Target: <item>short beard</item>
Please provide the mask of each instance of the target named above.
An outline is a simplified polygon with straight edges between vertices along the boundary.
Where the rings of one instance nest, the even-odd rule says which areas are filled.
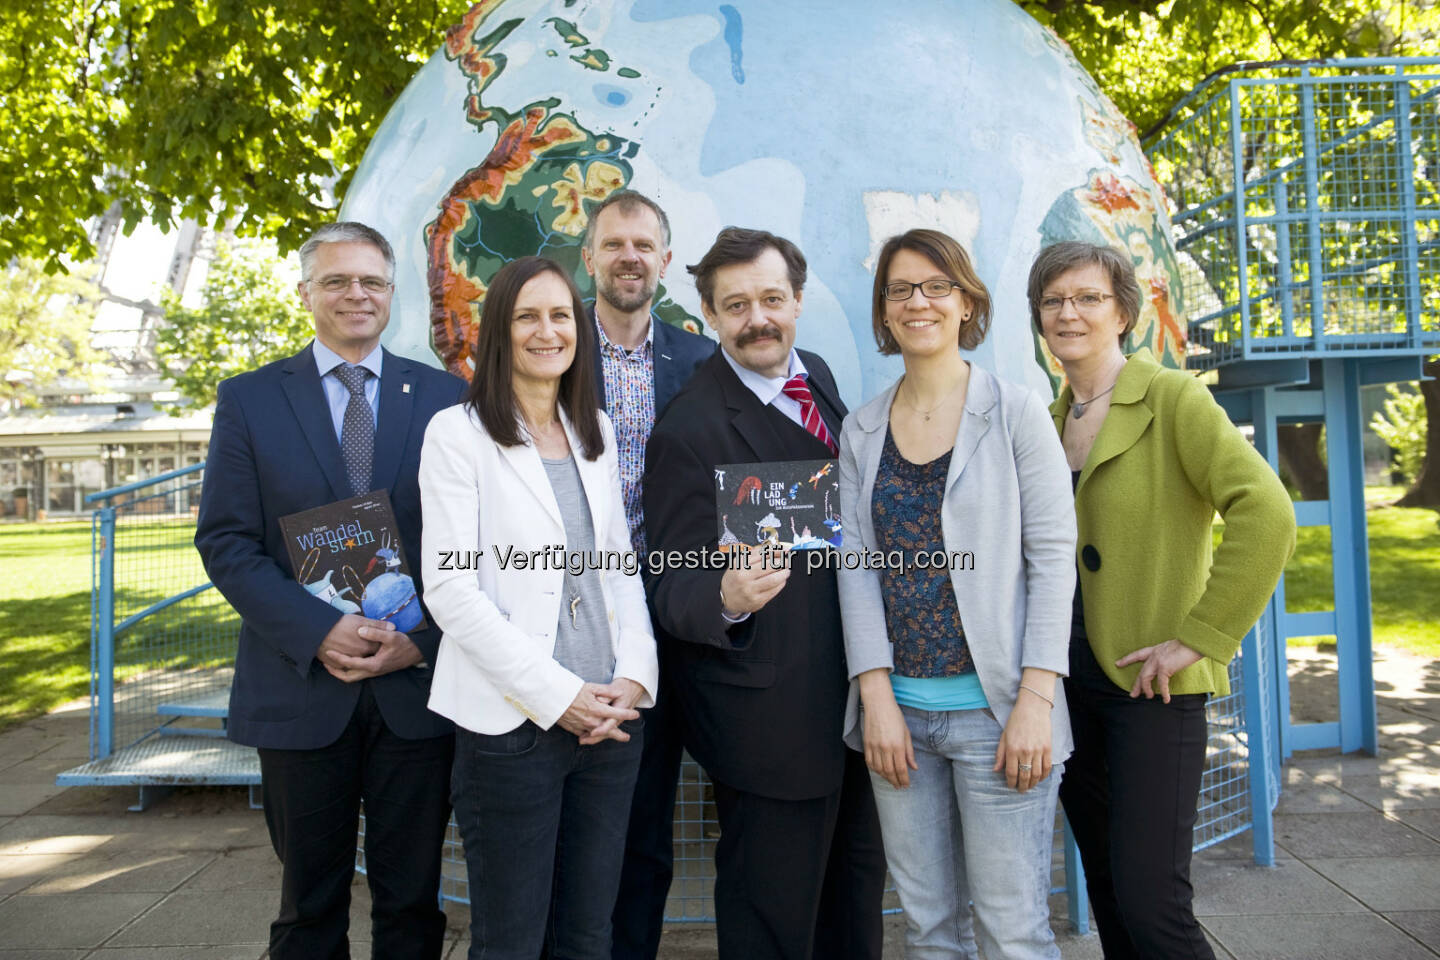
[[[644,288],[632,297],[627,298],[614,286],[607,282],[598,282],[597,287],[598,295],[611,307],[623,313],[632,313],[648,306],[652,301],[658,287],[655,283]]]

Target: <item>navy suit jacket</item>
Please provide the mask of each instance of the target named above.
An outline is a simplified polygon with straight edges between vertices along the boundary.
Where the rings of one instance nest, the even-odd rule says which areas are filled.
[[[313,750],[338,740],[357,704],[362,684],[340,682],[313,658],[319,645],[343,613],[311,595],[296,581],[277,518],[351,496],[342,457],[311,346],[297,354],[221,383],[205,470],[195,541],[210,579],[242,618],[229,711],[228,735],[233,741],[257,747]],[[433,414],[462,400],[467,385],[456,376],[385,350],[383,356],[371,488],[387,490],[395,511],[405,555],[412,571],[419,570],[421,510],[417,474],[424,432]],[[430,668],[416,666],[369,680],[386,725],[401,738],[414,739],[444,735],[452,725],[427,709]],[[429,665],[434,663],[441,632],[433,626],[410,635]]]
[[[655,415],[657,420],[672,399],[685,385],[694,373],[716,350],[716,342],[663,321],[652,315],[654,368]],[[605,387],[602,358],[598,349],[594,353],[594,362],[602,409],[609,410]],[[589,315],[595,320],[593,304]]]

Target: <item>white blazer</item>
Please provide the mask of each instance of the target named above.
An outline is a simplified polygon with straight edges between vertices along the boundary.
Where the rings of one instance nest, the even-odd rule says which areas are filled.
[[[565,713],[584,683],[552,657],[561,609],[564,570],[552,561],[549,568],[521,569],[512,563],[502,567],[505,550],[513,545],[515,554],[566,542],[562,517],[539,453],[531,443],[507,448],[496,443],[471,411],[461,403],[433,416],[425,434],[419,471],[423,523],[420,565],[426,606],[443,633],[433,673],[429,707],[469,731],[486,734],[506,733],[529,719],[547,730]],[[658,674],[655,642],[640,577],[613,569],[600,572],[617,677],[637,681],[646,691],[637,707],[653,706]],[[631,549],[622,500],[612,422],[601,412],[605,451],[594,461],[585,459],[571,423],[561,415],[591,512],[597,553],[618,555]]]

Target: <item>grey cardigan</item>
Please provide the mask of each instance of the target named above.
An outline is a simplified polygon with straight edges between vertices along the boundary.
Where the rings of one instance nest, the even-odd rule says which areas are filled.
[[[951,576],[970,651],[984,693],[999,724],[1006,724],[1016,699],[1022,668],[1035,666],[1066,676],[1075,573],[1076,527],[1073,498],[1064,453],[1045,403],[1031,390],[1001,380],[972,363],[965,405],[951,458],[942,509],[942,529],[946,553],[973,552],[971,569],[951,568]],[[894,669],[878,569],[865,569],[864,554],[878,550],[870,503],[897,383],[844,420],[839,451],[840,495],[845,552],[861,551],[861,556],[841,563],[838,578],[850,688],[844,727],[846,744],[863,751],[857,675],[874,668]],[[1063,685],[1056,683],[1052,727],[1052,762],[1061,763],[1073,749]]]

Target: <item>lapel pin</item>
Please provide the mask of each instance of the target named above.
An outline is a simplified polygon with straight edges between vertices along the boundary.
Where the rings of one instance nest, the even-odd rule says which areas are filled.
[[[411,391],[411,384],[405,382],[402,386],[402,393],[409,394]]]
[[[673,359],[668,355],[664,354],[660,354],[662,358],[668,360],[666,361]]]

